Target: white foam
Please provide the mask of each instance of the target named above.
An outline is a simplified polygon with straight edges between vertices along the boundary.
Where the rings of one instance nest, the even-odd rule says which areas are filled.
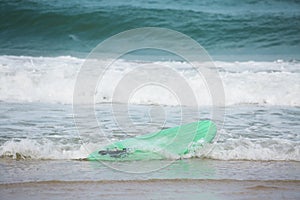
[[[262,139],[253,141],[249,139],[243,138],[238,139],[229,139],[222,143],[218,143],[213,145],[213,150],[206,155],[205,157],[212,159],[223,160],[244,160],[267,161],[300,161],[300,144],[299,142],[282,139]],[[202,154],[198,156],[203,156]]]
[[[13,56],[0,56],[0,100],[10,102],[41,102],[71,104],[73,100],[73,92],[77,74],[84,60],[68,56],[62,57],[35,57]],[[282,61],[266,62],[223,62],[219,61],[215,63],[219,71],[222,82],[223,81],[226,99],[226,105],[247,104],[275,105],[296,106],[300,106],[300,74],[299,70],[300,66],[300,62],[286,62]],[[115,68],[108,71],[105,77],[103,87],[99,87],[95,94],[97,103],[106,102],[111,101],[113,93],[118,82],[132,69],[141,65],[142,63],[119,60],[115,64]],[[185,75],[188,83],[192,89],[200,105],[211,105],[210,94],[206,86],[201,77],[188,70],[189,66],[187,63],[165,61],[167,62],[155,62],[155,64],[176,68],[181,75]],[[163,89],[160,90],[154,87],[145,88],[132,96],[129,103],[142,104],[156,104],[177,105],[178,102],[175,95]],[[158,69],[157,73],[163,73]]]
[[[4,144],[0,146],[0,156],[5,157],[11,157],[16,160],[18,154],[20,154],[22,158],[27,159],[75,159],[86,158],[89,153],[91,152],[90,148],[95,149],[99,144],[89,144],[81,145],[69,144],[67,145],[55,143],[49,140],[45,139],[39,141],[31,139],[23,139],[19,141],[13,140],[5,142]]]
[[[202,149],[184,156],[184,158],[198,157],[221,160],[242,160],[265,161],[300,161],[300,143],[282,139],[273,139],[254,141],[244,138],[238,139],[229,139],[222,143],[211,144],[211,146],[206,146],[204,150]],[[16,160],[18,153],[25,159],[52,159],[56,160],[63,159],[78,159],[85,158],[94,151],[100,149],[103,144],[90,143],[86,144],[64,144],[54,143],[51,141],[46,139],[37,141],[33,139],[23,139],[18,141],[14,140],[8,141],[0,146],[0,157],[11,157]],[[178,159],[179,156],[168,154],[166,149],[164,155],[169,159]]]
[[[0,100],[4,101],[31,102],[63,103],[72,103],[72,92],[74,89],[75,77],[83,60],[77,58],[69,57],[46,58],[44,57],[27,57],[5,56],[0,56],[0,96]]]

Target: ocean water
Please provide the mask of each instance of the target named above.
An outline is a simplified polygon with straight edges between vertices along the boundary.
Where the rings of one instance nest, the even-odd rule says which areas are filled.
[[[225,2],[220,0],[208,1],[200,1],[194,0],[187,2],[165,0],[161,1],[145,1],[141,2],[137,0],[111,2],[90,0],[66,2],[53,0],[49,1],[43,0],[17,1],[13,0],[5,0],[1,2],[0,27],[0,49],[2,54],[25,55],[38,55],[49,56],[72,55],[83,56],[95,47],[98,43],[111,36],[129,29],[143,27],[158,27],[169,28],[183,33],[193,38],[206,48],[212,56],[222,56],[231,57],[235,61],[244,55],[248,55],[244,59],[263,57],[269,57],[278,56],[282,59],[299,59],[299,45],[300,19],[299,12],[300,6],[298,1],[294,0],[281,1],[277,0],[266,1],[252,0],[241,1],[231,0]]]
[[[281,1],[277,0],[267,1],[250,0],[242,1],[167,1],[102,1],[86,0],[82,1],[32,0],[23,1],[3,0],[0,5],[0,190],[4,199],[35,199],[59,197],[66,200],[75,195],[79,198],[128,199],[158,199],[163,195],[168,199],[254,199],[263,198],[299,199],[300,169],[300,2],[293,0]],[[134,55],[135,60],[125,56],[115,61],[94,91],[96,127],[87,116],[84,133],[75,124],[73,98],[77,77],[89,54],[99,43],[120,32],[139,27],[154,27],[167,28],[186,34],[205,48],[222,83],[225,97],[222,108],[212,104],[211,94],[203,78],[193,71],[189,62],[159,51],[145,51]],[[222,117],[215,121],[218,125],[217,137],[206,152],[196,152],[180,160],[176,157],[163,160],[103,163],[83,160],[91,153],[112,142],[203,119],[212,119],[213,108],[224,110]],[[198,106],[186,103],[181,105],[175,95],[168,92],[168,88],[151,85],[154,87],[141,87],[128,99],[115,99],[114,92],[118,83],[132,71],[149,65],[164,66],[183,76],[195,95]],[[137,81],[151,75],[141,70],[133,79]],[[164,77],[164,68],[156,68],[157,78]],[[108,61],[99,59],[98,64],[105,65]],[[121,86],[130,87],[130,82],[125,82]],[[176,47],[175,42],[169,44],[170,48]]]

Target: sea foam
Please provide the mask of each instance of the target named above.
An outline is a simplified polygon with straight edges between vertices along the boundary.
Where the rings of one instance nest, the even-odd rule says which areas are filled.
[[[195,157],[219,160],[242,160],[265,161],[300,161],[300,146],[299,142],[280,139],[274,139],[254,141],[244,138],[238,139],[230,139],[221,143],[210,144],[203,149],[199,145],[199,151],[192,152],[182,157],[182,158],[186,159]],[[20,140],[11,140],[6,142],[0,146],[0,157],[10,159],[49,159],[53,160],[70,159],[85,159],[91,152],[101,149],[105,144],[94,143],[78,144],[71,144],[54,143],[53,141],[46,139],[41,140],[27,139],[22,139]],[[179,155],[170,155],[166,149],[160,152],[168,159],[173,159],[175,160],[181,158]]]
[[[85,60],[69,56],[53,57],[36,57],[14,56],[0,56],[0,101],[13,102],[40,102],[53,103],[72,104],[74,87],[78,73]],[[218,61],[214,62],[224,87],[225,97],[225,105],[251,104],[270,105],[300,106],[300,75],[299,70],[300,66],[300,62],[287,62],[278,60],[273,62],[256,62],[252,61],[244,62],[228,62]],[[97,88],[95,92],[95,97],[96,103],[108,102],[112,101],[114,91],[120,80],[128,74],[133,69],[142,65],[141,62],[118,60],[115,64],[108,69],[102,80],[102,86]],[[211,105],[211,100],[210,92],[206,86],[205,79],[198,74],[193,73],[190,69],[190,64],[184,62],[174,61],[160,61],[152,64],[164,66],[175,69],[177,73],[184,77],[189,86],[193,91],[199,105]],[[152,104],[179,105],[173,94],[158,86],[151,85],[140,89],[130,98],[130,103],[137,104]],[[158,68],[157,73],[162,73]]]

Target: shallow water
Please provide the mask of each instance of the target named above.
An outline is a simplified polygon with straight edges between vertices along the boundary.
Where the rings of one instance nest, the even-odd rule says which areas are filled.
[[[224,161],[193,159],[181,160],[174,162],[166,167],[157,171],[140,174],[117,171],[98,162],[57,160],[27,160],[23,161],[7,160],[0,160],[1,169],[0,188],[3,199],[28,199],[53,198],[68,199],[75,196],[79,199],[120,199],[137,199],[141,198],[150,199],[161,199],[161,195],[166,199],[180,199],[184,198],[193,199],[205,198],[212,199],[244,199],[267,198],[278,198],[299,199],[299,194],[298,189],[300,185],[299,178],[300,166],[299,162],[279,162],[273,161],[269,162],[255,161]],[[145,168],[167,161],[148,161],[143,163],[135,162],[130,167],[131,170]]]
[[[0,184],[8,183],[37,182],[57,180],[58,181],[99,181],[142,180],[146,181],[157,180],[207,180],[217,180],[221,182],[226,180],[265,181],[299,181],[300,175],[300,166],[299,162],[267,161],[223,161],[204,159],[195,159],[189,159],[179,160],[171,162],[167,161],[141,161],[114,163],[110,162],[84,161],[62,160],[25,160],[21,161],[9,160],[1,160],[1,166],[3,174],[1,175]]]
[[[78,132],[74,122],[72,107],[68,105],[37,103],[8,103],[2,102],[0,109],[1,114],[0,121],[0,151],[1,157],[16,157],[17,152],[25,158],[36,159],[79,159],[86,158],[88,154],[114,141],[161,130],[161,128],[172,127],[201,119],[209,119],[211,115],[211,107],[202,107],[199,112],[193,107],[185,107],[184,117],[179,111],[181,107],[176,107],[148,105],[130,105],[119,104],[112,110],[111,104],[100,104],[96,107],[97,119],[100,127],[94,127],[90,124],[90,118],[87,117],[84,131]],[[210,145],[211,151],[204,155],[199,154],[190,155],[190,157],[203,157],[211,159],[224,160],[285,161],[300,161],[299,146],[300,141],[299,132],[299,108],[295,107],[271,106],[261,106],[250,105],[226,107],[224,125],[219,127],[218,134],[216,141]]]

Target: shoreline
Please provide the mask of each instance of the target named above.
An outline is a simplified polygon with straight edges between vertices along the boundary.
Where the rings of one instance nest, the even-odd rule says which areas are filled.
[[[118,181],[52,181],[34,182],[11,184],[0,184],[0,190],[3,199],[51,199],[53,198],[68,199],[75,197],[78,199],[134,199],[162,199],[180,199],[184,198],[193,199],[205,198],[212,199],[255,199],[259,197],[261,199],[272,199],[279,198],[298,199],[300,195],[298,189],[300,186],[300,180],[292,181],[280,181],[276,180],[268,181],[244,180],[169,180],[151,180],[153,181],[142,180],[126,181],[120,180]]]

